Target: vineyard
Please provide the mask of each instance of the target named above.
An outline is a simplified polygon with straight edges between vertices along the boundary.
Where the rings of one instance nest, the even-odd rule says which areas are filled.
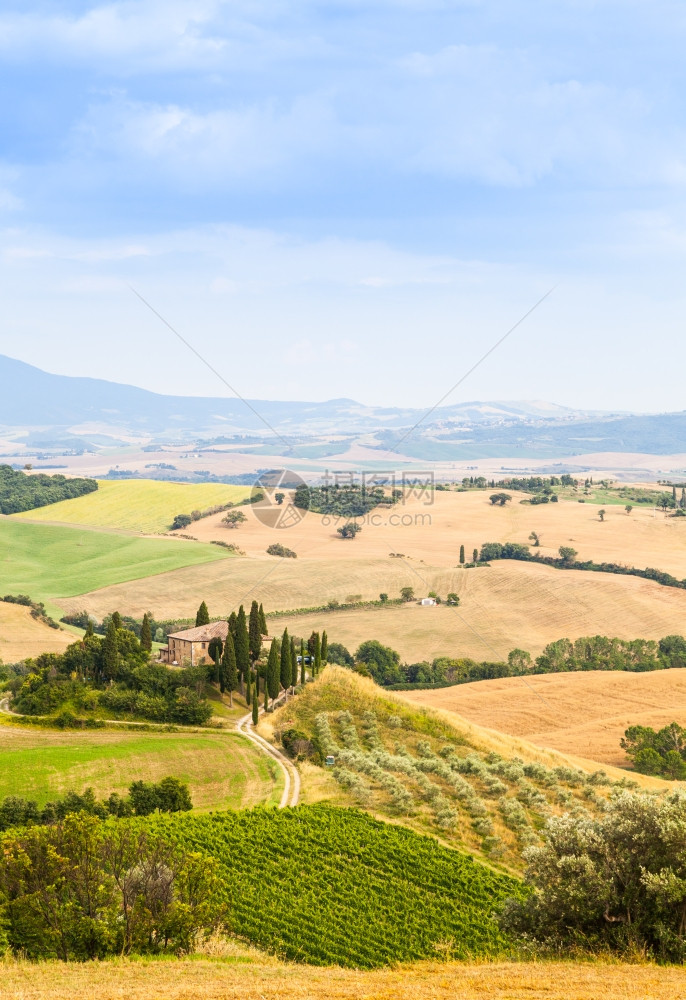
[[[508,875],[496,873],[473,859],[401,827],[383,824],[356,810],[316,806],[277,811],[261,809],[243,812],[150,819],[144,823],[191,849],[211,854],[221,877],[229,910],[228,931],[286,959],[313,964],[365,968],[430,958],[457,959],[503,956],[513,948],[496,924],[494,914],[505,899],[521,893],[520,883]]]
[[[462,734],[439,716],[381,692],[372,683],[343,668],[328,668],[324,675],[282,710],[274,721],[274,736],[296,731],[307,739],[315,754],[334,756],[336,765],[329,774],[345,792],[346,801],[402,821],[420,832],[437,835],[455,846],[483,853],[490,859],[517,868],[521,866],[523,848],[540,843],[540,831],[549,817],[567,811],[589,817],[603,810],[610,788],[630,784],[630,779],[614,783],[603,771],[588,773],[566,764],[509,757],[481,746],[467,733]]]

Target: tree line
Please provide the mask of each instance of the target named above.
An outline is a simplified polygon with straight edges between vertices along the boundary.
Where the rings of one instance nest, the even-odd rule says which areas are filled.
[[[627,640],[597,635],[570,640],[565,638],[550,642],[538,657],[534,657],[527,651],[517,648],[510,651],[506,661],[476,661],[467,657],[439,657],[430,662],[402,663],[397,652],[375,640],[364,641],[353,655],[340,643],[331,643],[328,652],[329,662],[352,668],[371,677],[377,684],[397,690],[432,687],[444,687],[481,680],[537,674],[589,670],[609,670],[639,672],[686,667],[686,639],[679,635],[667,636],[658,641],[641,639]]]
[[[61,474],[49,475],[41,473],[29,475],[8,465],[0,465],[0,513],[7,515],[46,506],[63,500],[75,498],[98,490],[97,480],[86,478],[68,478]]]

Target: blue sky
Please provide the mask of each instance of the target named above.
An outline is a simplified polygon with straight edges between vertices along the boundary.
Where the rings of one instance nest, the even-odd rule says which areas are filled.
[[[554,293],[463,385],[451,400],[541,398],[580,407],[645,410],[684,409],[682,374],[686,360],[686,130],[684,126],[686,7],[675,2],[624,0],[502,0],[350,0],[336,4],[250,0],[143,0],[115,3],[5,1],[0,12],[0,242],[3,312],[0,351],[60,373],[102,376],[167,392],[222,395],[224,389],[129,291],[132,284],[247,397],[315,399],[348,396],[370,403],[431,405],[553,284]]]

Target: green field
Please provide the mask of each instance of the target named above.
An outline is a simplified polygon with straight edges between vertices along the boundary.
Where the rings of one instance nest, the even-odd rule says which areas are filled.
[[[142,821],[145,827],[162,831],[184,845],[212,856],[228,909],[227,930],[286,959],[313,964],[365,968],[442,956],[462,959],[503,956],[514,948],[498,927],[492,915],[504,899],[521,894],[519,880],[494,871],[465,854],[440,846],[437,841],[397,826],[381,823],[358,811],[320,806],[302,806],[278,811],[257,810],[201,816],[155,817]]]
[[[3,517],[0,521],[0,592],[13,594],[24,593],[49,605],[54,598],[74,596],[115,584],[143,578],[181,568],[228,558],[226,550],[210,544],[162,539],[143,538],[86,529],[29,523]],[[53,607],[51,611],[59,616],[61,612]]]
[[[113,791],[124,793],[133,780],[157,780],[172,775],[188,782],[194,806],[201,809],[239,808],[262,803],[278,803],[283,783],[279,767],[245,738],[235,733],[204,733],[174,734],[100,731],[93,733],[67,733],[0,726],[0,797],[15,795],[37,800],[40,805],[70,790],[81,792],[91,786],[100,798]]]
[[[13,516],[24,519],[111,528],[148,533],[160,533],[168,530],[176,514],[185,513],[190,514],[193,509],[203,510],[215,505],[239,502],[250,494],[250,487],[216,484],[189,484],[148,480],[136,480],[118,481],[100,480],[98,490],[90,494],[21,513]]]

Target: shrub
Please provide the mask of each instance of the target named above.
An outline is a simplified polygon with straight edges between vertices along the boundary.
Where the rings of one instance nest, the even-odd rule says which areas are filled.
[[[297,558],[297,553],[281,544],[282,543],[273,543],[268,546],[266,552],[268,554],[285,558]]]

